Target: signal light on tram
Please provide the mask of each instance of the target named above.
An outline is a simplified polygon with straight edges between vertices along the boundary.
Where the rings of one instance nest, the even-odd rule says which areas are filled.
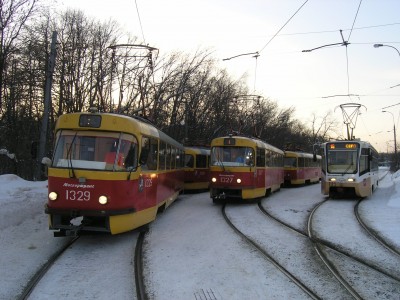
[[[49,199],[53,201],[57,199],[58,196],[56,192],[50,192],[48,196]]]
[[[102,195],[101,197],[100,195],[98,202],[99,200],[99,203],[103,205],[107,204],[108,200],[106,196]]]

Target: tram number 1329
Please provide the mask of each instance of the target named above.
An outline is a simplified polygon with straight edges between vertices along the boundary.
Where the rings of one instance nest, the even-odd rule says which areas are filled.
[[[89,201],[90,199],[90,191],[80,191],[70,190],[66,190],[66,200],[75,201]]]

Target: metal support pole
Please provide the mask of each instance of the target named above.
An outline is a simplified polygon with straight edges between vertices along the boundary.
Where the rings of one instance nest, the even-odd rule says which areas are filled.
[[[395,162],[395,170],[393,171],[397,171],[398,170],[398,166],[397,149],[396,132],[395,121],[393,113],[389,111],[385,111],[385,110],[381,112],[386,112],[391,114],[393,119],[393,124],[394,140],[394,152],[395,158],[394,156]]]
[[[56,52],[57,33],[55,30],[52,35],[51,48],[46,75],[46,80],[44,100],[44,109],[42,119],[42,123],[40,135],[39,148],[37,159],[36,180],[42,180],[42,166],[41,161],[45,155],[46,149],[46,143],[48,126],[49,112],[50,105],[51,101],[51,96],[52,78],[55,66]]]

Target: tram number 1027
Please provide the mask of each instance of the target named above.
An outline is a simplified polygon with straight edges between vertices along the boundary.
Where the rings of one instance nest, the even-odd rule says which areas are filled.
[[[80,191],[70,190],[66,190],[66,200],[75,201],[89,201],[90,199],[90,191]]]
[[[221,184],[222,183],[231,183],[233,180],[233,178],[231,177],[220,177]]]

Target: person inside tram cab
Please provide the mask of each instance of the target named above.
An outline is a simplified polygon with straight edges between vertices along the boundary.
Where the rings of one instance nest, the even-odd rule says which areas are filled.
[[[232,151],[232,161],[235,162],[240,163],[244,163],[244,159],[242,151],[238,148],[234,148]]]
[[[111,147],[110,146],[110,151],[106,154],[105,161],[108,164],[114,164],[116,157],[117,150],[118,140],[114,141],[113,140]],[[117,164],[118,166],[122,166],[123,164],[123,156],[121,152],[118,156]]]

